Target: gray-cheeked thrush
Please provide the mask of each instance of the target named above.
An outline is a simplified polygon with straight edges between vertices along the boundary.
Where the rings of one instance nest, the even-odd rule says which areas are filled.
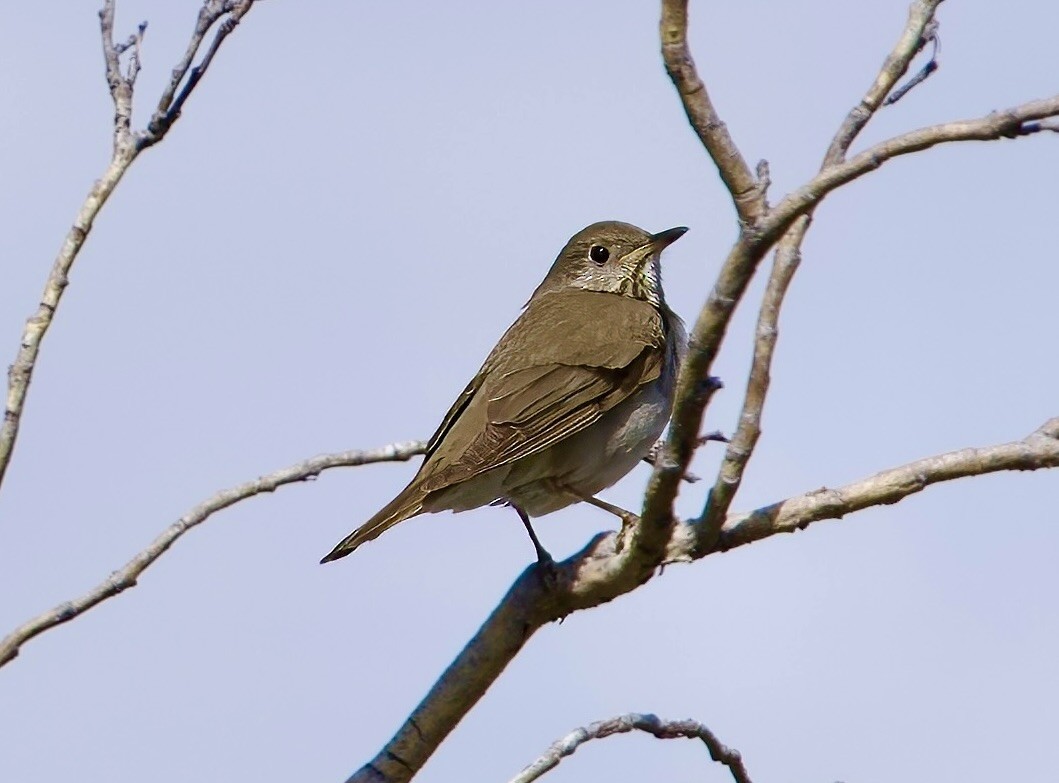
[[[427,444],[425,459],[412,481],[395,499],[338,544],[321,562],[339,559],[396,524],[418,514],[445,510],[462,511],[500,502],[513,506],[527,527],[541,560],[548,558],[534,534],[528,518],[544,515],[595,495],[619,480],[647,455],[669,420],[677,371],[686,351],[686,333],[680,318],[668,308],[663,295],[660,271],[660,252],[687,231],[683,226],[652,234],[629,224],[610,220],[588,226],[569,240],[517,319],[492,350],[479,371],[456,400]]]

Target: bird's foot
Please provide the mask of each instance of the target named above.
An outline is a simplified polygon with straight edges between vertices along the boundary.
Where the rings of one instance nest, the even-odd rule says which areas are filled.
[[[535,570],[545,589],[550,591],[555,589],[559,583],[559,569],[556,563],[552,557],[546,550],[540,549],[538,552],[537,561],[535,565]]]

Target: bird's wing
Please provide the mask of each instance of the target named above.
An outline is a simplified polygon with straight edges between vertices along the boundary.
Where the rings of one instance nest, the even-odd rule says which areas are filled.
[[[501,341],[502,350],[496,349],[451,409],[428,447],[429,453],[415,482],[422,491],[435,491],[538,452],[587,427],[642,386],[658,378],[664,362],[664,333],[661,316],[650,303],[612,294],[565,290],[535,298]]]
[[[483,367],[467,386],[452,405],[439,426],[428,442],[425,451],[427,460],[436,451],[444,436],[449,430],[480,388],[482,381],[485,376],[485,367]]]

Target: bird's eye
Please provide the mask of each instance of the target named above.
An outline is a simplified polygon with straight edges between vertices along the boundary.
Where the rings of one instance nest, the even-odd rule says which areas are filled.
[[[590,248],[589,258],[595,263],[601,265],[607,261],[610,255],[609,251],[606,247],[599,245],[595,245]]]

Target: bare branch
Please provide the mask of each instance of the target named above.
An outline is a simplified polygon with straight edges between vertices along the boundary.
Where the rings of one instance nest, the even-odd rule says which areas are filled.
[[[170,79],[142,138],[145,146],[151,146],[161,140],[172,125],[179,117],[185,102],[206,72],[220,46],[251,8],[256,0],[207,0],[200,12],[188,46],[182,59],[173,70]],[[199,64],[192,68],[185,84],[179,88],[207,33],[223,16],[227,16],[220,25],[211,43]]]
[[[122,74],[120,63],[120,55],[136,43],[134,35],[124,44],[114,44],[114,0],[105,0],[103,9],[99,12],[106,78],[115,109],[114,126],[114,157],[118,157],[123,147],[130,146],[131,130],[132,103],[135,74],[131,70],[128,78]]]
[[[688,20],[687,0],[663,0],[660,27],[662,53],[666,69],[680,97],[690,124],[716,165],[719,173],[734,202],[740,222],[745,225],[752,225],[767,211],[766,194],[767,180],[755,178],[720,118],[696,69],[687,40]]]
[[[1058,96],[1033,101],[979,118],[940,124],[905,133],[882,142],[843,162],[827,166],[809,182],[786,196],[759,222],[757,231],[743,236],[730,251],[718,279],[691,332],[689,355],[680,372],[666,449],[668,459],[658,461],[649,484],[643,514],[643,524],[635,531],[645,547],[653,549],[661,536],[652,529],[661,527],[664,532],[672,519],[672,504],[678,490],[680,478],[690,461],[703,414],[712,394],[710,389],[703,390],[700,379],[707,375],[723,340],[732,314],[760,260],[797,218],[810,213],[835,189],[880,167],[889,160],[945,143],[1016,138],[1046,130],[1045,124],[1037,121],[1059,117],[1059,100]]]
[[[220,44],[252,6],[255,0],[207,0],[204,9],[216,6],[221,14],[230,14],[196,73],[184,88],[178,104],[174,104],[166,122],[153,130],[135,133],[131,129],[134,86],[141,66],[140,49],[146,26],[146,21],[124,43],[116,44],[114,40],[114,0],[105,0],[99,15],[106,79],[115,110],[112,158],[103,174],[92,186],[73,222],[54,261],[36,312],[26,322],[16,357],[9,369],[4,418],[0,428],[0,486],[2,484],[16,444],[26,399],[43,339],[50,327],[68,282],[71,269],[99,212],[128,169],[143,149],[160,141],[179,114],[180,108],[205,71]],[[122,73],[120,57],[131,49],[131,54],[126,72]]]
[[[640,586],[652,576],[649,557],[634,547],[620,545],[621,533],[610,532],[597,535],[581,552],[555,566],[551,578],[544,580],[534,565],[523,572],[477,632],[390,741],[373,760],[348,778],[350,783],[403,783],[411,779],[537,630],[545,624],[578,610],[600,605]],[[833,490],[821,489],[747,513],[730,515],[714,548],[706,546],[701,523],[678,523],[666,544],[665,563],[688,562],[776,534],[804,528],[815,521],[838,518],[870,506],[897,502],[935,483],[1000,471],[1059,468],[1059,418],[1054,418],[1022,440],[996,446],[966,449],[921,460]]]
[[[736,783],[752,783],[738,751],[727,747],[703,724],[693,720],[665,721],[652,714],[629,713],[574,730],[556,742],[538,759],[509,781],[509,783],[531,783],[558,765],[564,757],[572,755],[580,746],[586,742],[636,730],[646,732],[660,739],[671,739],[678,738],[699,739],[706,745],[712,759],[728,767],[731,774]]]
[[[194,507],[167,528],[148,546],[122,567],[81,597],[64,602],[24,623],[0,641],[0,667],[16,657],[22,644],[43,632],[75,618],[100,603],[136,585],[138,577],[182,536],[217,512],[257,495],[274,491],[284,485],[313,479],[325,470],[389,461],[404,461],[423,453],[426,444],[418,441],[396,443],[371,450],[356,450],[318,456],[217,493]]]
[[[873,83],[866,92],[859,104],[850,111],[834,137],[824,157],[824,166],[842,161],[851,144],[883,104],[897,82],[907,71],[912,60],[929,41],[937,41],[937,24],[935,13],[943,0],[917,0],[910,7],[908,20],[901,35],[881,67]],[[903,89],[906,93],[914,85],[906,85]]]
[[[939,61],[941,46],[940,37],[938,33],[938,25],[935,20],[925,31],[921,39],[923,43],[929,42],[933,44],[932,52],[930,58],[918,72],[904,84],[897,88],[884,100],[884,105],[888,106],[897,102],[918,85],[923,82],[940,67]]]
[[[936,483],[1004,471],[1027,471],[1059,467],[1059,416],[1048,421],[1024,439],[990,447],[968,448],[927,458],[884,471],[836,489],[823,488],[746,513],[731,515],[724,525],[716,549],[723,551],[774,535],[803,529],[813,522],[839,518],[856,511],[875,506],[894,504]]]
[[[779,313],[787,290],[800,262],[802,244],[813,217],[811,210],[797,219],[778,242],[773,267],[758,317],[753,360],[738,426],[726,453],[713,488],[709,494],[700,519],[705,540],[713,540],[718,533],[742,480],[742,476],[760,436],[760,423],[770,382],[770,368],[778,333]],[[896,83],[906,72],[913,58],[930,40],[937,41],[937,22],[934,15],[942,0],[920,0],[911,6],[905,28],[861,101],[849,112],[832,139],[821,166],[822,170],[843,160],[851,144],[878,110]]]
[[[1045,130],[1048,123],[1038,121],[1059,118],[1059,94],[1047,98],[1039,99],[977,118],[944,123],[911,131],[881,142],[841,163],[825,167],[817,176],[785,197],[762,222],[759,235],[753,239],[755,244],[773,241],[777,233],[785,230],[798,216],[811,210],[835,189],[879,168],[892,159],[948,143],[971,141],[992,141],[1004,138],[1015,139]]]
[[[779,316],[786,293],[801,260],[800,247],[810,222],[809,216],[802,216],[780,241],[774,256],[773,266],[765,291],[756,326],[754,353],[738,427],[729,444],[715,483],[708,496],[701,523],[706,530],[718,531],[741,483],[743,473],[761,434],[760,424],[769,387],[771,363],[779,333]]]

